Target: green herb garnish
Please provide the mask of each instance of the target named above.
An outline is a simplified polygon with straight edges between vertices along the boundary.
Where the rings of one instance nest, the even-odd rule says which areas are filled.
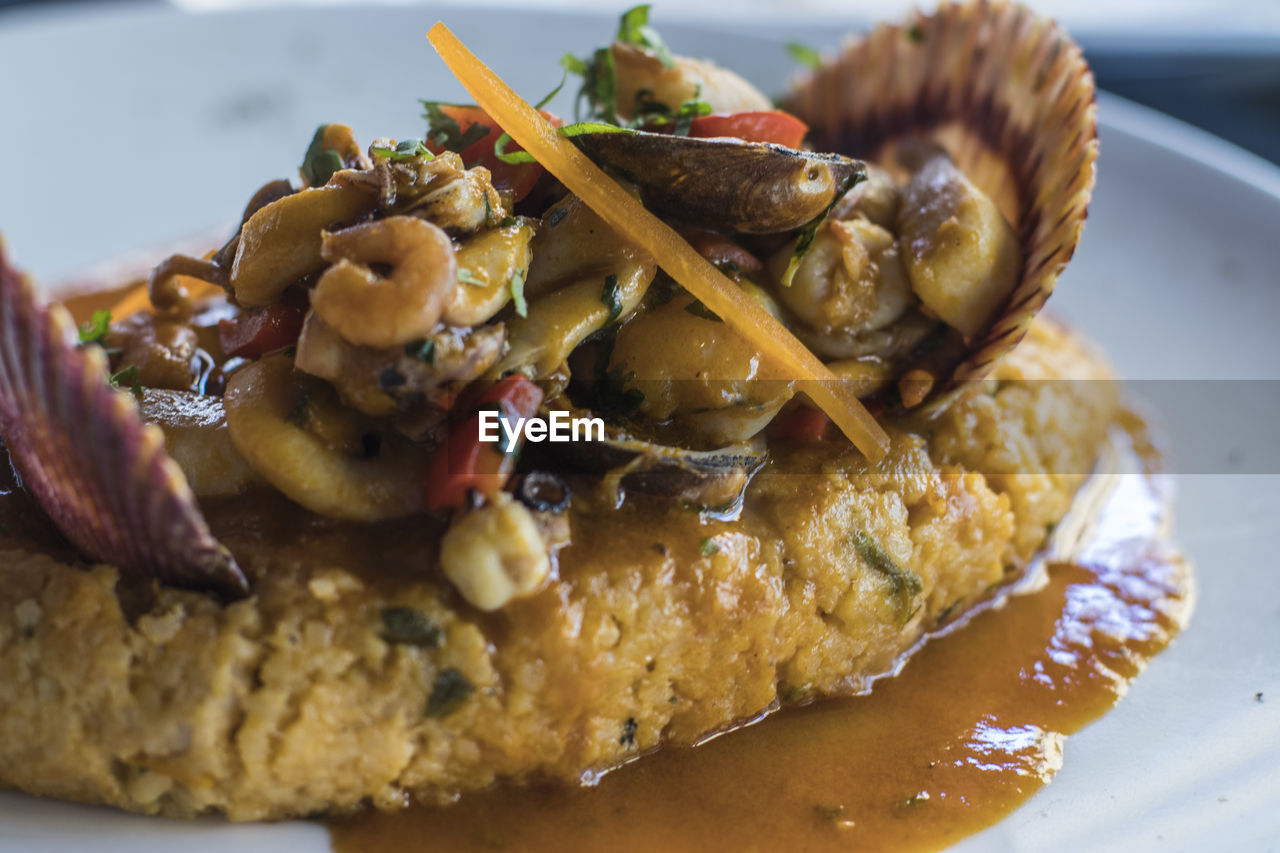
[[[137,364],[126,367],[112,374],[109,378],[109,382],[112,387],[119,389],[128,389],[138,400],[142,400],[144,387],[138,379],[140,368]]]
[[[634,717],[627,719],[624,723],[621,737],[619,739],[619,744],[631,748],[636,747],[636,734],[638,730],[638,723]]]
[[[407,607],[388,607],[381,612],[382,630],[382,638],[391,644],[401,644],[429,648],[436,648],[442,646],[443,634],[440,628],[419,610]]]
[[[519,270],[512,277],[509,282],[509,287],[514,305],[515,310],[518,316],[523,317],[527,317],[528,313],[528,307],[524,292],[524,286],[523,271]]]
[[[722,322],[721,318],[708,308],[699,300],[696,298],[685,306],[685,311],[700,318],[716,322]]]
[[[694,99],[683,102],[673,114],[663,103],[647,99],[642,100],[638,96],[633,118],[629,125],[636,127],[647,125],[663,126],[673,124],[673,134],[677,136],[688,136],[694,119],[701,116],[710,115],[713,111],[711,104],[700,99],[700,87],[697,88]]]
[[[700,544],[700,551],[703,556],[710,556],[719,552],[720,548],[716,542],[710,537],[705,537]]]
[[[89,322],[79,327],[78,332],[78,339],[81,344],[97,343],[105,339],[110,330],[110,324],[112,316],[110,310],[94,310]]]
[[[464,132],[457,120],[440,109],[446,106],[456,107],[461,105],[422,100],[420,102],[424,109],[423,117],[428,123],[427,139],[438,147],[459,154],[485,137],[490,131],[490,127],[479,123],[474,123]]]
[[[623,306],[618,291],[618,278],[616,274],[611,274],[605,278],[601,298],[602,303],[609,309],[608,322],[614,321],[622,314]]]
[[[457,280],[462,283],[474,286],[486,286],[487,282],[477,277],[470,269],[463,267],[458,267]]]
[[[867,178],[864,170],[854,171],[843,187],[838,189],[829,205],[817,216],[801,229],[786,268],[781,278],[781,285],[789,287],[800,264],[814,242],[818,229],[827,218],[830,212],[841,199],[859,183]]]
[[[900,566],[872,537],[863,531],[856,531],[853,537],[853,545],[858,556],[874,570],[885,578],[889,583],[891,594],[895,601],[895,608],[899,626],[906,624],[914,613],[913,605],[915,597],[921,593],[923,588],[921,580],[917,574]]]
[[[435,350],[435,342],[430,339],[424,339],[411,342],[405,345],[405,354],[419,361],[429,365],[434,364]]]
[[[301,167],[302,174],[311,187],[319,187],[325,185],[334,173],[344,168],[345,165],[338,150],[323,147],[323,139],[328,125],[321,125],[316,131],[304,157]]]
[[[433,159],[433,155],[421,140],[404,140],[400,142],[393,148],[381,146],[373,146],[370,150],[374,156],[387,159],[393,162],[399,162],[419,157],[429,160]]]
[[[547,217],[549,227],[554,227],[560,223],[567,214],[567,207],[563,206],[559,206],[550,211]]]
[[[912,24],[906,31],[907,38],[914,43],[920,43],[924,41],[925,35],[922,27],[918,24]]]
[[[793,60],[804,67],[810,69],[818,69],[822,64],[822,58],[818,50],[810,46],[797,42],[790,42],[785,45],[786,50]]]
[[[672,68],[674,64],[673,58],[663,39],[649,23],[650,4],[642,4],[631,8],[624,12],[620,18],[618,31],[615,36],[616,41],[652,50],[665,68]]]
[[[626,385],[636,377],[634,371],[626,371],[626,364],[618,364],[606,371],[603,376],[596,384],[596,411],[601,414],[624,417],[635,412],[645,402],[645,395],[638,388],[627,388]]]
[[[426,716],[436,718],[446,717],[459,710],[474,692],[474,686],[457,668],[446,668],[437,675],[430,694],[425,711]]]
[[[564,137],[569,138],[586,133],[624,133],[633,132],[632,128],[592,121],[583,121],[574,123],[557,128],[557,133]],[[515,165],[520,164],[538,162],[531,154],[523,150],[506,152],[506,145],[511,141],[511,137],[504,132],[495,142],[494,149],[495,156],[502,162]]]

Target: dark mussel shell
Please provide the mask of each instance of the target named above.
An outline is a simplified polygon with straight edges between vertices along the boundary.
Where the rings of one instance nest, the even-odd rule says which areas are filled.
[[[584,133],[571,137],[572,142],[596,163],[637,186],[645,206],[662,216],[721,231],[761,234],[780,233],[797,230],[819,216],[865,174],[865,163],[839,155],[801,151],[771,144],[716,138],[694,138],[638,131]]]
[[[165,451],[160,428],[143,422],[131,395],[108,386],[106,357],[98,347],[78,347],[75,324],[62,306],[39,307],[31,283],[8,264],[0,245],[0,431],[22,481],[63,533],[89,557],[106,562],[133,576],[235,596],[247,594],[249,584],[230,552],[212,536],[181,470]]]

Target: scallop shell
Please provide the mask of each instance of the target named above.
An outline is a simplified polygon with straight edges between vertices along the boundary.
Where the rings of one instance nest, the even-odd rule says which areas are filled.
[[[1080,239],[1094,182],[1098,147],[1094,80],[1080,50],[1055,23],[1013,3],[943,3],[933,15],[920,15],[901,25],[880,25],[864,37],[845,44],[836,58],[797,83],[785,107],[810,124],[812,141],[817,150],[836,151],[894,167],[896,145],[909,139],[927,139],[943,145],[967,176],[997,202],[1021,240],[1023,264],[1018,283],[990,328],[945,363],[928,365],[929,374],[951,379],[937,383],[934,392],[981,377],[1023,338],[1037,312],[1043,307]]]
[[[88,556],[118,566],[123,572],[179,586],[213,590],[228,595],[243,595],[249,586],[231,554],[212,536],[181,470],[165,451],[162,431],[142,421],[132,396],[108,386],[106,358],[99,347],[78,347],[75,323],[62,306],[39,307],[31,283],[8,264],[0,243],[0,431],[22,481],[65,535]]]

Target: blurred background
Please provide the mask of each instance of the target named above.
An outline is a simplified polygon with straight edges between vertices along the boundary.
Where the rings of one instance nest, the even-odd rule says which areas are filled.
[[[350,124],[365,141],[377,134],[409,139],[424,132],[417,99],[470,100],[430,49],[423,35],[436,20],[444,20],[525,97],[534,101],[560,81],[559,57],[566,51],[583,53],[611,37],[619,14],[638,0],[385,0],[377,3],[283,0],[0,0],[0,158],[7,166],[0,194],[0,226],[16,257],[41,281],[54,281],[129,250],[193,238],[215,246],[243,204],[245,187],[294,172],[315,126],[335,120]],[[1197,159],[1228,159],[1253,187],[1275,186],[1280,154],[1280,0],[1024,0],[1039,12],[1055,17],[1083,45],[1101,88],[1186,121],[1258,155],[1257,160],[1167,123],[1155,124],[1114,99],[1099,104],[1103,125],[1121,118],[1147,124],[1130,130],[1184,152],[1198,146]],[[781,94],[799,67],[785,46],[793,41],[832,53],[846,34],[864,30],[879,20],[901,20],[917,5],[930,8],[936,0],[654,0],[651,20],[675,51],[704,56],[742,73],[768,94]],[[1151,184],[1197,218],[1207,189],[1194,189],[1183,168],[1152,176]],[[1148,167],[1145,159],[1126,160],[1105,135],[1100,170],[1121,169],[1135,177]],[[573,112],[572,84],[549,107],[564,116]]]
[[[1058,19],[1086,49],[1100,87],[1202,127],[1276,163],[1280,163],[1280,0],[1029,0],[1029,5]],[[783,38],[828,42],[833,31],[862,27],[881,18],[895,18],[917,4],[890,0],[711,0],[669,3],[657,0],[655,11],[656,22],[675,20],[757,32],[763,27]],[[294,6],[304,15],[306,6],[354,5],[350,3],[247,0],[141,0],[134,4],[93,0],[0,0],[0,32],[12,21],[76,16],[122,5],[172,6],[202,14],[250,8]],[[587,11],[611,18],[631,3],[588,0],[461,0],[449,4],[394,1],[380,5],[418,5],[425,10],[450,7]]]

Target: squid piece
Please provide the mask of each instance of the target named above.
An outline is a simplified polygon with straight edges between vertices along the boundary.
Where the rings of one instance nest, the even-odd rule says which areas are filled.
[[[343,338],[358,345],[383,348],[398,346],[426,337],[434,330],[457,287],[458,267],[451,241],[441,228],[414,216],[393,216],[322,235],[321,257],[334,263],[319,279],[312,294],[312,309]],[[392,267],[386,278],[372,268],[374,264]]]
[[[942,149],[933,149],[907,184],[898,222],[904,265],[911,284],[927,311],[970,339],[982,333],[993,320],[1016,285],[1021,271],[1021,250],[1017,236],[994,202],[969,181]]]
[[[442,316],[444,323],[461,326],[471,326],[486,322],[505,306],[512,296],[512,282],[517,276],[523,281],[529,270],[531,259],[530,245],[534,234],[532,222],[522,219],[513,224],[481,232],[456,245],[456,260],[461,280]]]
[[[530,301],[527,317],[513,317],[508,324],[509,351],[488,374],[495,378],[518,371],[533,379],[544,379],[559,370],[570,354],[586,338],[609,323],[624,319],[636,309],[657,271],[652,257],[619,238],[599,217],[575,197],[569,196],[548,212],[532,246],[533,260],[524,292]]]
[[[253,214],[242,227],[229,275],[229,284],[238,303],[247,308],[274,303],[286,289],[306,276],[320,272],[326,265],[321,253],[323,232],[328,229],[353,222],[374,212],[379,198],[371,185],[349,183],[308,189],[281,198],[266,205]]]
[[[707,313],[701,305],[683,292],[670,301],[635,318],[619,332],[611,357],[610,372],[625,377],[624,387],[637,390],[644,396],[635,414],[656,425],[677,418],[682,429],[699,439],[698,444],[712,446],[746,440],[761,431],[794,394],[794,383],[769,369],[758,352],[721,320]]]
[[[368,431],[358,415],[341,406],[330,388],[315,381],[300,383],[289,358],[278,354],[249,365],[230,376],[224,401],[231,442],[254,469],[289,498],[318,514],[345,520],[370,522],[406,516],[421,510],[421,488],[426,468],[425,453],[403,441]]]

